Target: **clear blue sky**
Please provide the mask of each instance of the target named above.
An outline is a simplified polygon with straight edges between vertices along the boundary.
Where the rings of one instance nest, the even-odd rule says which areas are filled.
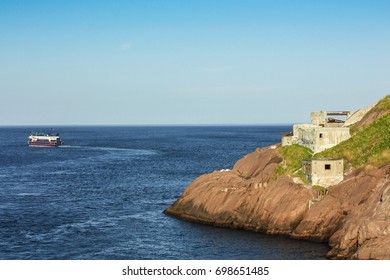
[[[373,103],[390,92],[390,1],[338,1],[218,0],[182,0],[70,1],[34,1],[0,0],[0,125],[79,124],[252,124],[309,122],[309,112],[316,110],[353,110]]]

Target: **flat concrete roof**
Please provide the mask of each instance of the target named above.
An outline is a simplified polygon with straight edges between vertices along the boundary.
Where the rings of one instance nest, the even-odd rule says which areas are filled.
[[[308,159],[303,159],[303,161],[314,161],[312,160],[321,161],[334,161],[343,160],[343,158],[333,159],[335,158],[306,158]]]

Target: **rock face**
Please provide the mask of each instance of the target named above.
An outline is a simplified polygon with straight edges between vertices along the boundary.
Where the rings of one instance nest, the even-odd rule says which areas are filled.
[[[390,168],[390,163],[378,169],[367,172],[363,169],[357,170],[348,175],[346,179],[338,185],[331,189],[327,195],[317,203],[312,206],[300,223],[294,230],[293,237],[322,241],[329,241],[331,249],[328,253],[328,257],[337,258],[378,259],[390,259],[390,242],[385,242],[390,236],[390,182],[389,178]]]
[[[239,160],[231,171],[217,171],[201,176],[192,183],[172,206],[165,210],[167,214],[191,221],[219,226],[247,229],[272,234],[284,234],[296,238],[320,241],[328,241],[331,248],[327,256],[331,258],[372,259],[390,259],[390,184],[389,179],[390,163],[377,169],[370,171],[359,169],[348,175],[343,182],[331,188],[328,194],[324,195],[319,191],[306,186],[298,180],[287,175],[275,176],[275,170],[277,166],[283,159],[276,146],[259,149]]]

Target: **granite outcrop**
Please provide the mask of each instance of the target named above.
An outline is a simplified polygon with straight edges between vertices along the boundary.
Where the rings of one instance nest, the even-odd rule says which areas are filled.
[[[282,154],[280,144],[257,149],[252,153],[237,161],[232,170],[222,170],[203,175],[190,184],[181,196],[173,205],[166,209],[165,213],[185,220],[217,226],[251,230],[271,234],[287,235],[293,238],[310,240],[320,242],[328,242],[330,249],[326,256],[333,259],[390,259],[390,166],[387,136],[384,136],[385,142],[381,142],[381,164],[376,166],[368,164],[357,167],[350,165],[344,175],[344,180],[328,189],[314,188],[306,183],[299,176],[283,175],[277,172],[278,166],[285,161]],[[356,125],[355,129],[360,130],[384,116],[388,116],[389,110],[387,105],[386,109],[375,108],[367,113]],[[383,135],[387,135],[388,125],[382,126]],[[390,99],[388,95],[384,100],[389,104]]]
[[[288,235],[295,238],[324,242],[329,242],[330,250],[328,254],[328,258],[347,259],[390,259],[390,200],[390,163],[381,167],[367,172],[364,168],[358,169],[348,174],[343,182],[332,188],[325,194],[319,190],[313,189],[296,179],[287,175],[275,176],[275,170],[277,166],[283,159],[278,150],[278,145],[259,149],[238,161],[232,170],[217,171],[201,176],[192,183],[172,206],[165,210],[165,213],[190,221],[217,226],[237,228],[262,232],[269,234],[277,234]]]

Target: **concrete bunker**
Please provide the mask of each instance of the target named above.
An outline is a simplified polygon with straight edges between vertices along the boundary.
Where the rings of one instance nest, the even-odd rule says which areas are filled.
[[[282,146],[286,146],[296,144],[304,146],[310,149],[315,153],[321,152],[326,149],[330,148],[351,137],[349,127],[344,126],[344,121],[328,117],[331,116],[340,116],[348,118],[350,111],[330,112],[319,111],[321,112],[311,112],[311,124],[297,124],[293,126],[293,132],[282,137]]]
[[[302,161],[302,172],[306,175],[308,180],[311,185],[317,185],[327,187],[340,183],[344,178],[344,159],[316,158],[309,158],[311,159],[306,159]]]

